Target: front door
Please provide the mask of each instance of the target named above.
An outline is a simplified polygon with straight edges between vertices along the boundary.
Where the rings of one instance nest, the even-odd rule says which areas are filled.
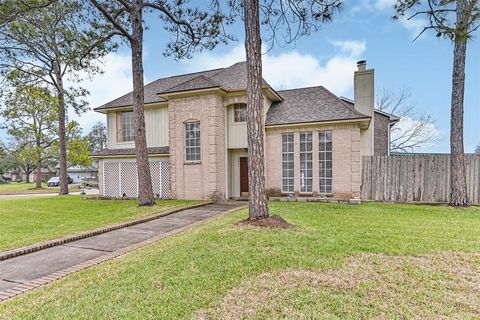
[[[248,196],[249,189],[248,184],[248,158],[246,157],[240,157],[240,195],[243,196]]]

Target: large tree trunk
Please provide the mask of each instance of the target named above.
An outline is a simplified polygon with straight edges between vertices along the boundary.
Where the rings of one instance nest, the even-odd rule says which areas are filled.
[[[67,167],[67,161],[66,138],[66,112],[64,90],[63,83],[63,79],[61,73],[61,69],[60,64],[56,63],[54,72],[55,74],[57,91],[58,105],[59,127],[58,131],[59,137],[59,167],[60,186],[59,195],[67,195],[69,192],[68,188]]]
[[[451,150],[451,190],[450,205],[459,207],[468,205],[466,180],[463,135],[464,92],[465,80],[465,65],[467,45],[467,39],[457,36],[454,43],[452,85],[451,114],[450,142]],[[462,28],[464,25],[466,4],[464,0],[457,0],[457,28]]]
[[[144,93],[142,48],[143,46],[143,31],[142,20],[143,0],[135,0],[133,4],[135,8],[131,14],[132,32],[132,38],[131,42],[132,54],[133,86],[133,109],[134,113],[135,143],[138,178],[138,200],[140,206],[147,206],[155,204],[155,200],[152,188],[151,177],[148,156],[145,127],[144,110]]]
[[[36,174],[36,188],[39,189],[41,188],[41,176],[42,162],[40,159],[37,163]]]
[[[42,164],[41,155],[39,151],[41,146],[40,145],[41,143],[38,137],[37,137],[36,141],[37,155],[36,177],[36,188],[39,189],[41,188],[41,174]]]
[[[268,207],[268,202],[265,185],[264,137],[263,108],[262,77],[261,42],[259,15],[259,4],[258,0],[244,0],[245,41],[247,72],[247,128],[248,150],[249,205],[249,220],[256,220],[268,218],[269,214]]]

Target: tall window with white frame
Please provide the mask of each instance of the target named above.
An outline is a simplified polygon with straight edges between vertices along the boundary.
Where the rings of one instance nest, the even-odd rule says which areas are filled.
[[[313,191],[312,187],[313,185],[313,158],[312,149],[313,145],[312,140],[312,132],[306,132],[304,133],[300,133],[300,191],[302,192],[309,193]]]
[[[332,130],[326,131],[320,131],[319,134],[319,194],[331,194],[332,192]]]
[[[283,133],[282,136],[282,193],[294,193],[294,133]]]
[[[122,135],[122,142],[130,142],[134,140],[134,125],[133,112],[129,111],[130,112],[123,112],[121,113]]]
[[[200,122],[196,122],[191,122],[185,123],[185,161],[201,161],[200,134]]]

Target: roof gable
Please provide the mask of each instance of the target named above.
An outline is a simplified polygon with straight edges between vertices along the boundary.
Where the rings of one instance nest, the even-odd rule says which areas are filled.
[[[247,77],[246,62],[239,62],[229,67],[188,74],[181,75],[158,79],[144,86],[144,103],[148,104],[165,102],[168,101],[158,94],[165,93],[169,93],[219,87],[227,91],[246,90],[247,86]],[[131,92],[114,100],[94,109],[98,111],[113,108],[125,107],[133,105],[133,94]],[[262,79],[264,87],[269,85],[263,78]]]

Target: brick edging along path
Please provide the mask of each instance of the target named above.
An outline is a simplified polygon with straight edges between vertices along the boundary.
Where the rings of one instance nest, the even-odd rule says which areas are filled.
[[[19,256],[67,243],[101,234],[153,220],[181,211],[204,206],[214,203],[210,201],[208,202],[203,202],[195,205],[185,206],[165,210],[155,214],[150,215],[130,221],[113,224],[107,226],[62,237],[18,248],[0,252],[0,261],[10,259]]]
[[[98,257],[59,271],[53,273],[37,279],[20,284],[10,289],[4,291],[0,291],[0,303],[19,295],[38,288],[76,272],[104,262],[145,246],[151,244],[168,237],[191,229],[212,219],[224,215],[246,208],[248,205],[243,205],[228,210],[210,217],[204,219],[178,228],[168,232],[131,245],[121,249]]]

